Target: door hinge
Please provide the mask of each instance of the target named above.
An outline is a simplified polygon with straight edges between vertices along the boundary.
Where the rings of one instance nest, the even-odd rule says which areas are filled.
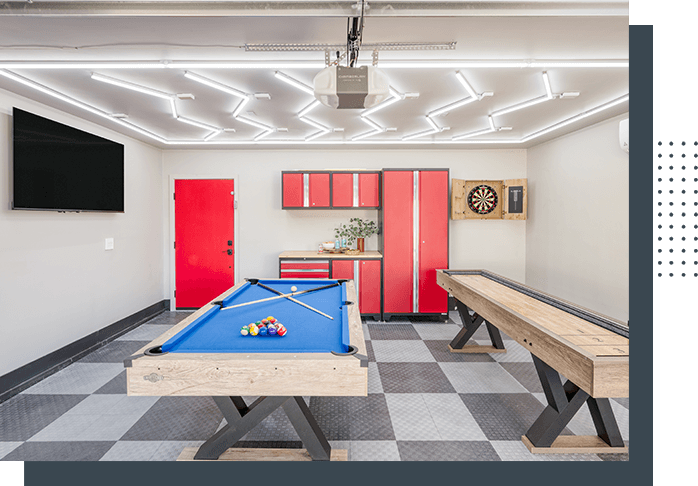
[[[174,296],[176,299],[176,289],[174,292]]]
[[[176,249],[176,242],[173,243],[173,248]]]
[[[173,200],[177,199],[176,198],[175,193],[173,193]]]

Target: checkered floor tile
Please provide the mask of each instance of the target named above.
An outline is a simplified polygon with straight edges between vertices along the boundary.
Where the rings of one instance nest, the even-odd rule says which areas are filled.
[[[346,449],[352,461],[628,461],[628,454],[531,455],[520,439],[546,406],[545,398],[529,352],[503,334],[506,354],[461,354],[448,352],[448,344],[462,326],[458,312],[451,312],[448,322],[432,322],[422,319],[394,318],[390,322],[365,321],[363,325],[369,361],[367,397],[305,397],[311,411],[333,448]],[[175,461],[185,447],[199,446],[226,423],[211,397],[126,397],[126,376],[122,360],[191,314],[187,312],[165,312],[0,404],[0,460],[44,461],[49,460],[94,461]],[[236,447],[301,448],[302,444],[283,410],[278,409],[243,437]],[[592,435],[596,432],[586,406],[569,423],[563,434]],[[624,440],[629,444],[629,398],[610,400]],[[474,334],[470,344],[490,344],[484,325]],[[243,397],[250,403],[255,397]]]

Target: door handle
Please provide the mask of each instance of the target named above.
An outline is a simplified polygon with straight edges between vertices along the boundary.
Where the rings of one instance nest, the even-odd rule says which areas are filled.
[[[233,253],[232,249],[227,249],[229,250],[223,250],[223,253],[226,253],[231,256],[233,255]]]

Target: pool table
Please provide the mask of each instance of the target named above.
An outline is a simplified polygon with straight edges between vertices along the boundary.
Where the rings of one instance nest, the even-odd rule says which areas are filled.
[[[282,406],[313,460],[329,460],[331,448],[304,401],[303,396],[366,396],[368,359],[353,281],[325,279],[247,279],[240,282],[147,345],[125,361],[128,396],[212,396],[228,423],[198,449],[193,459],[216,459],[250,430],[276,409]],[[263,319],[272,315],[287,327],[285,336],[243,336],[240,331],[243,326]],[[291,287],[297,287],[296,292],[322,288],[292,297],[314,309],[310,309],[279,295],[291,293]],[[254,403],[247,404],[241,396],[260,396]]]

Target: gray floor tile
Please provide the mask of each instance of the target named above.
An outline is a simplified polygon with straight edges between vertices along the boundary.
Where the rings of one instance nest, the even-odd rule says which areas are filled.
[[[456,324],[440,323],[428,323],[423,324],[421,323],[412,325],[422,340],[447,340],[450,342],[458,333],[462,328],[462,326]]]
[[[13,442],[0,442],[0,459],[1,459],[18,447],[24,443],[21,441],[15,441]]]
[[[390,412],[390,416],[395,434],[396,440],[441,440],[439,431],[421,394],[411,394],[386,394],[385,398]]]
[[[438,363],[454,388],[460,393],[519,393],[526,392],[526,389],[508,373],[497,363]]]
[[[76,415],[64,414],[39,432],[27,440],[31,442],[54,442],[77,441],[83,432],[92,425],[99,421],[101,415]]]
[[[351,461],[399,461],[400,457],[396,441],[351,441],[350,458]]]
[[[100,348],[79,360],[78,363],[120,363],[123,367],[123,361],[130,356],[133,355],[140,349],[147,345],[151,341],[122,341],[116,340]]]
[[[377,363],[382,385],[385,393],[452,393],[456,391],[437,363]]]
[[[197,441],[166,441],[158,442],[160,445],[150,459],[152,461],[175,461],[186,447],[198,447],[205,442],[202,440]]]
[[[110,410],[115,408],[118,404],[126,399],[126,395],[96,395],[94,394],[89,396],[67,412],[66,415],[101,415],[109,412]]]
[[[371,339],[370,334],[369,327],[368,325],[364,323],[362,326],[364,335],[364,339],[368,341],[369,340]]]
[[[432,418],[437,428],[441,440],[471,441],[477,441],[488,440],[458,394],[422,394],[425,403],[428,411]]]
[[[383,393],[383,389],[377,364],[373,362],[368,362],[368,394]]]
[[[86,442],[66,441],[64,442],[26,442],[15,449],[3,458],[3,460],[14,461],[98,461],[113,445],[114,441],[102,442]]]
[[[583,406],[579,411],[572,419],[566,427],[576,435],[596,435],[596,430],[587,406]],[[624,441],[630,440],[629,433],[629,410],[613,400],[609,400],[618,426]]]
[[[418,362],[422,363],[435,362],[434,357],[426,346],[422,340],[372,340],[371,342],[376,361],[380,363],[393,362],[400,362],[404,363],[413,362]]]
[[[519,344],[516,341],[503,339],[503,343],[507,351],[506,353],[496,353],[491,356],[498,362],[532,362],[532,359],[530,351]],[[483,345],[491,344],[491,341],[487,338],[480,340],[476,338],[477,344],[485,344]]]
[[[22,392],[22,394],[46,394],[59,395],[76,394],[81,395],[93,393],[122,372],[124,368],[122,363],[74,363],[69,366],[45,379]]]
[[[124,370],[111,380],[94,392],[94,394],[127,394],[126,370]]]
[[[614,398],[613,400],[615,401],[626,408],[627,409],[629,409],[629,398],[625,397],[627,398]]]
[[[369,362],[375,362],[376,360],[375,354],[373,348],[372,341],[366,341],[367,354]]]
[[[451,341],[449,340],[425,340],[423,341],[437,362],[494,362],[494,360],[489,354],[483,353],[453,353],[449,351],[448,346]],[[476,344],[474,341],[470,340],[467,344]]]
[[[150,460],[163,443],[159,441],[119,441],[114,444],[99,461],[143,461]]]
[[[248,441],[299,441],[300,439],[283,409],[278,408],[244,436],[241,440]],[[248,405],[252,403],[247,401]]]
[[[499,461],[501,460],[490,443],[485,441],[398,441],[398,447],[402,461]]]
[[[599,461],[600,459],[597,455],[593,454],[531,454],[521,440],[512,440],[510,441],[491,441],[492,445],[503,461],[518,461],[541,462],[578,461]]]
[[[503,362],[499,364],[523,386],[530,392],[535,393],[542,393],[543,391],[541,384],[534,365],[532,362]]]
[[[59,418],[67,411],[88,397],[88,395],[25,395],[21,394],[13,397],[0,405],[0,440],[7,441],[25,441]]]

